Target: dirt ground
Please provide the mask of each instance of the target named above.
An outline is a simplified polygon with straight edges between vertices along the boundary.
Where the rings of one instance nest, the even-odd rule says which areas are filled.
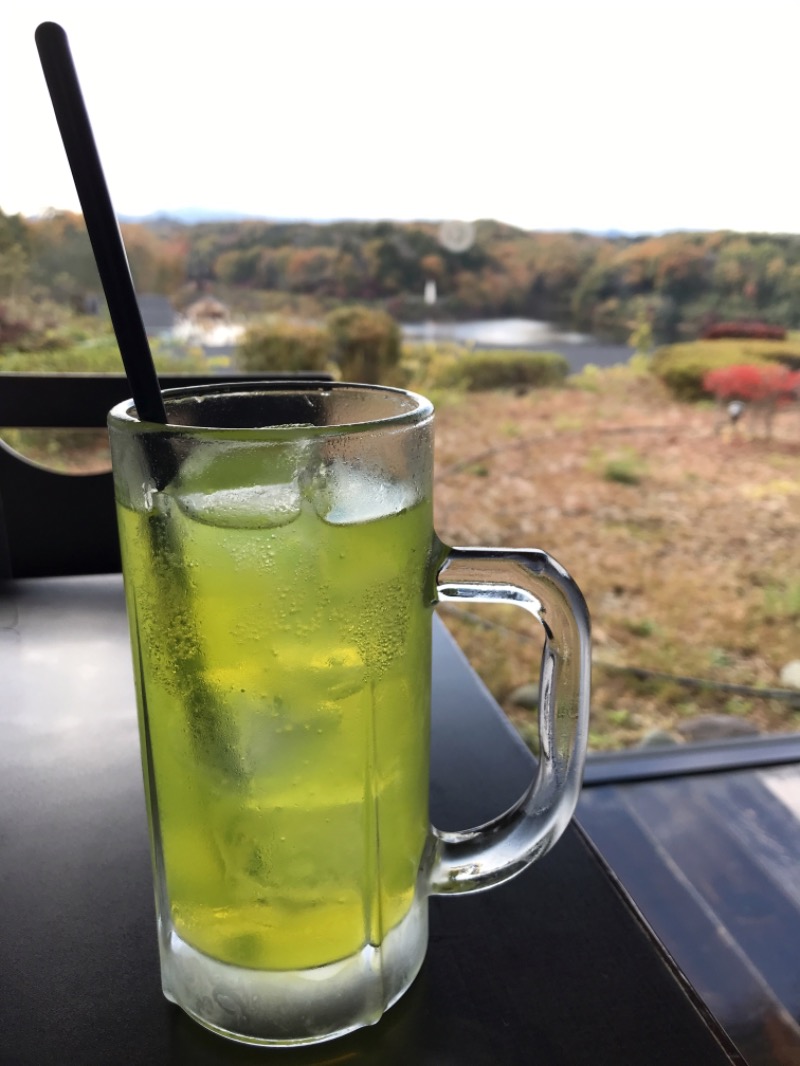
[[[800,656],[800,406],[778,413],[770,440],[748,415],[733,429],[712,405],[676,404],[650,375],[621,367],[575,378],[567,389],[531,391],[526,395],[487,393],[440,399],[437,426],[436,519],[439,535],[450,544],[543,547],[564,565],[584,590],[593,622],[593,701],[591,745],[602,749],[757,732],[784,732],[800,728],[800,699],[767,699],[748,690],[781,688],[781,667]],[[489,686],[529,740],[535,734],[533,715],[508,698],[537,674],[541,643],[537,623],[516,608],[481,608],[460,621],[450,609],[442,615]],[[692,680],[732,686],[726,689],[688,683]]]

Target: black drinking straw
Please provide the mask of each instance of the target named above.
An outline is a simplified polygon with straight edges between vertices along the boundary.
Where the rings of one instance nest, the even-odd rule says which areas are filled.
[[[57,23],[42,23],[34,34],[57,122],[75,183],[125,370],[140,420],[167,425],[162,396],[136,297],[126,253],[98,154],[65,32]],[[205,676],[199,642],[175,639],[168,619],[162,626],[164,645],[175,669],[173,684],[179,686],[198,759],[240,782],[241,774],[231,725],[226,732],[217,694]],[[180,549],[175,540],[174,528],[164,513],[151,514],[147,528],[154,557],[168,550],[173,560]],[[182,565],[173,565],[169,594],[187,618],[193,617],[190,588]],[[162,490],[177,473],[177,460],[170,448],[159,450],[157,463],[151,450],[150,461],[158,487]],[[151,449],[158,444],[152,437],[148,442]]]
[[[75,184],[125,370],[139,419],[166,425],[167,419],[160,388],[136,296],[127,256],[107,186],[65,31],[57,23],[45,22],[36,28],[35,39],[55,115]]]

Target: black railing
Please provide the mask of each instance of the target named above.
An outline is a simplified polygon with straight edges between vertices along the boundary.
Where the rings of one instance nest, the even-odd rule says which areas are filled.
[[[116,572],[121,569],[112,478],[110,472],[77,475],[60,473],[23,458],[0,440],[0,578],[14,578]],[[44,428],[58,429],[105,428],[108,410],[131,395],[125,375],[75,374],[12,374],[0,374],[0,427],[19,429]],[[227,373],[223,375],[163,375],[160,380],[162,388],[215,384],[223,381],[328,380],[330,375],[315,373]]]

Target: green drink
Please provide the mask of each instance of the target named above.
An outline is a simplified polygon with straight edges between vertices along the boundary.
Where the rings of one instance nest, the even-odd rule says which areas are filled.
[[[233,490],[207,491],[207,480],[195,479],[189,492],[163,493],[154,515],[120,508],[121,537],[146,699],[143,703],[152,753],[151,798],[159,813],[163,867],[172,925],[184,942],[224,963],[278,971],[318,967],[356,954],[366,945],[377,946],[410,910],[428,830],[427,804],[430,607],[423,602],[431,523],[428,500],[386,515],[375,509],[374,486],[350,477],[348,504],[353,514],[320,513],[319,502],[285,487],[289,505],[275,526],[273,512],[251,514]]]
[[[129,401],[110,412],[109,426],[138,703],[164,994],[203,1025],[236,1040],[265,1045],[313,1044],[373,1023],[409,988],[427,952],[427,896],[479,890],[513,877],[554,844],[575,809],[587,734],[589,655],[587,616],[580,592],[561,567],[540,550],[445,548],[432,527],[432,406],[423,397],[393,389],[339,382],[217,384],[165,392],[166,425],[142,422]],[[542,742],[539,774],[516,806],[476,830],[443,833],[428,824],[432,608],[437,599],[517,603],[541,620],[545,634],[540,707]]]

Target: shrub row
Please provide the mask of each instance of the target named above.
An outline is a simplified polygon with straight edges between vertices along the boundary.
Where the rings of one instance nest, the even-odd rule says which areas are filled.
[[[469,391],[477,391],[508,388],[521,388],[554,386],[562,384],[569,372],[569,365],[565,357],[557,353],[543,352],[496,350],[480,350],[449,358],[438,364],[434,362],[430,369],[430,384],[437,388],[463,388]]]
[[[399,362],[401,354],[401,334],[396,322],[385,312],[360,306],[346,306],[332,312],[323,324],[299,322],[272,316],[249,326],[236,352],[236,363],[242,370],[309,371],[325,371],[331,363],[337,365],[341,379],[371,383],[391,383],[394,369]]]
[[[725,340],[707,340],[667,346],[658,350],[652,358],[651,367],[653,372],[670,390],[677,399],[691,402],[709,396],[704,385],[704,380],[708,372],[721,368],[745,364],[752,365],[773,365],[787,359],[787,347],[773,341],[751,342],[729,339]]]
[[[251,325],[237,349],[236,362],[242,370],[321,371],[335,367],[343,380],[411,386],[419,388],[479,390],[538,387],[562,384],[569,371],[567,360],[558,353],[506,350],[484,350],[468,352],[454,346],[410,345],[403,351],[399,327],[387,313],[360,306],[348,306],[329,313],[324,325],[303,323],[272,317]]]
[[[123,364],[116,341],[110,337],[53,349],[48,348],[32,351],[11,351],[0,354],[0,372],[122,374]],[[151,348],[157,370],[164,372],[202,373],[209,368],[200,350],[190,350],[179,354],[172,351],[169,346],[153,340]]]
[[[300,323],[273,317],[251,325],[247,330],[236,351],[236,364],[242,370],[271,370],[283,372],[324,371],[330,357],[331,339],[327,331],[319,325]]]

